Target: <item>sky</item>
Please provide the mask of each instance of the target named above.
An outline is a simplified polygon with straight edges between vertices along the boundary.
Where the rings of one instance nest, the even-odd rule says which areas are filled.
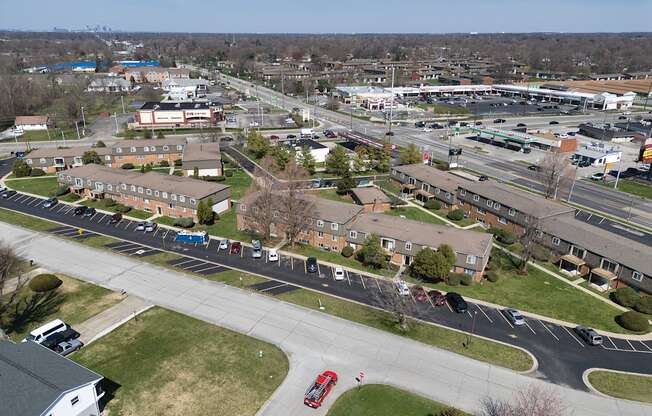
[[[0,29],[29,30],[50,30],[54,27],[74,29],[92,25],[105,25],[115,30],[167,32],[255,33],[413,33],[518,32],[643,32],[652,31],[652,0],[387,0],[228,0],[0,0]]]

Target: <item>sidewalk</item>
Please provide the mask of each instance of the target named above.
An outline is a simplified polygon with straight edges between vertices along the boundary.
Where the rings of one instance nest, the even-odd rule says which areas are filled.
[[[153,306],[153,304],[141,298],[135,296],[127,295],[121,302],[103,311],[80,324],[74,327],[81,335],[79,339],[86,345],[95,341]]]

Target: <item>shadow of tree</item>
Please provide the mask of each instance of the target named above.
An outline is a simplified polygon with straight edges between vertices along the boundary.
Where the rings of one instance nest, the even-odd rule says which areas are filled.
[[[57,312],[66,297],[57,290],[44,293],[35,293],[18,301],[15,305],[13,313],[9,320],[7,327],[8,332],[23,332],[31,322],[37,322],[42,321],[51,315]]]

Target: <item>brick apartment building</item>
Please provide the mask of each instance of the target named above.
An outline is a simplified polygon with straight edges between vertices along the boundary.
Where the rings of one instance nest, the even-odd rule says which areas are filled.
[[[221,213],[230,209],[230,187],[217,183],[203,181],[185,177],[180,177],[153,172],[144,173],[112,168],[100,165],[90,164],[58,172],[57,176],[59,184],[69,186],[71,191],[85,197],[96,199],[111,198],[117,202],[133,208],[156,214],[174,217],[186,217],[196,219],[198,205],[202,201],[211,199],[213,212]]]
[[[157,129],[158,128],[195,128],[215,126],[217,122],[223,119],[223,105],[211,102],[145,102],[135,114],[135,122],[131,126],[138,129],[147,128]]]
[[[190,69],[174,68],[146,67],[132,67],[124,70],[124,76],[127,81],[131,82],[133,78],[134,83],[152,83],[160,85],[166,80],[175,79],[190,79]]]
[[[442,207],[449,209],[456,208],[460,205],[457,195],[457,191],[460,184],[468,181],[462,178],[449,173],[424,164],[412,164],[393,167],[390,174],[391,178],[399,183],[401,187],[401,192],[413,196],[417,201],[425,202],[431,199],[435,199],[441,203]]]
[[[38,168],[43,170],[47,173],[53,173],[57,171],[77,167],[83,165],[82,157],[85,152],[91,151],[95,151],[102,160],[106,162],[111,160],[111,149],[107,147],[99,148],[88,146],[76,146],[69,148],[41,148],[33,150],[26,155],[24,159],[27,164],[33,168]]]

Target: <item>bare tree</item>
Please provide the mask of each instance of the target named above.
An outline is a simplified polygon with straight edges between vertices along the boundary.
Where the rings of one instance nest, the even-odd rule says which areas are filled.
[[[538,218],[531,216],[527,216],[523,229],[523,233],[520,237],[520,241],[523,248],[521,254],[521,260],[519,268],[520,273],[526,275],[528,271],[527,267],[537,243],[536,241],[540,232]]]
[[[567,154],[559,152],[548,152],[539,166],[537,177],[544,187],[544,196],[548,199],[557,199],[560,189],[568,187],[572,180],[572,167]]]
[[[411,301],[410,296],[400,296],[396,290],[386,290],[381,292],[377,291],[373,291],[373,299],[374,305],[383,309],[390,313],[393,319],[394,323],[400,331],[405,332],[410,330],[411,319],[410,318],[416,315],[416,311],[415,303]]]
[[[254,173],[254,180],[248,192],[248,194],[253,196],[254,200],[250,205],[251,213],[248,218],[250,225],[256,230],[261,233],[264,239],[269,240],[271,236],[272,226],[274,219],[274,212],[278,207],[277,196],[274,191],[274,179],[262,168],[257,166]],[[263,166],[272,164],[270,157],[266,157],[260,162]]]
[[[532,384],[521,390],[516,392],[510,401],[487,398],[483,399],[481,404],[482,410],[481,416],[562,416],[566,414],[567,407],[555,389],[551,388],[547,388],[539,385]]]
[[[279,200],[282,212],[285,217],[285,231],[286,237],[291,246],[294,247],[297,237],[308,228],[315,214],[315,205],[312,199],[306,197],[302,190],[305,186],[305,181],[308,176],[307,171],[302,167],[296,164],[296,160],[292,159],[286,165],[284,170],[280,173],[281,179],[280,187],[283,191],[280,196]]]
[[[5,321],[7,314],[19,301],[19,295],[26,282],[23,278],[24,266],[23,262],[14,251],[12,247],[4,243],[0,243],[0,340],[7,338],[4,328],[6,323]]]

